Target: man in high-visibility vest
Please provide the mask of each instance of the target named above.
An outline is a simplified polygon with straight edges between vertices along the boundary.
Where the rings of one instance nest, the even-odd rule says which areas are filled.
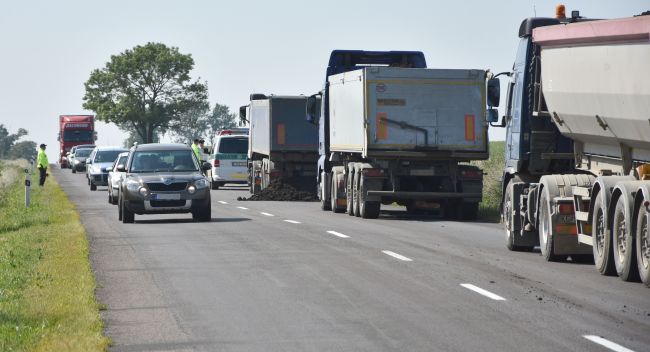
[[[47,174],[47,168],[49,164],[47,156],[45,152],[46,146],[45,144],[40,144],[40,148],[37,155],[37,167],[39,170],[40,175],[39,182],[39,186],[43,186],[44,185]]]
[[[198,143],[199,145],[199,139],[194,139],[194,141],[191,147],[198,161],[199,160],[200,162],[200,155],[199,148]]]

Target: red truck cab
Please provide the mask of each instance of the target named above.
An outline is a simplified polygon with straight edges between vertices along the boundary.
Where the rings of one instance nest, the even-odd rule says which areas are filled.
[[[68,166],[67,154],[73,146],[84,144],[93,144],[97,138],[95,129],[94,128],[94,115],[59,115],[59,129],[58,140],[60,144],[59,153],[60,151],[59,163],[62,168],[67,168]]]

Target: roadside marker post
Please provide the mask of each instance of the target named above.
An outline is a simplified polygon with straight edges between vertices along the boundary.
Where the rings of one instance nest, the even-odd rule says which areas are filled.
[[[30,206],[31,198],[31,174],[33,170],[34,160],[32,157],[30,160],[30,168],[26,168],[24,169],[25,177],[25,207],[29,207]]]

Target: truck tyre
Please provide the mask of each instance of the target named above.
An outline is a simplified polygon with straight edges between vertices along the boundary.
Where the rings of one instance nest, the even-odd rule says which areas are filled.
[[[366,187],[364,183],[364,178],[361,174],[360,178],[359,197],[360,200],[359,209],[360,216],[365,219],[375,219],[379,216],[381,203],[378,201],[367,201],[365,196],[367,191]]]
[[[360,180],[361,174],[362,173],[358,172],[354,174],[353,185],[353,192],[354,206],[353,208],[354,216],[358,217],[362,216],[360,214]]]
[[[331,205],[329,199],[328,200],[326,196],[327,194],[327,184],[326,180],[327,180],[326,174],[325,172],[321,172],[321,176],[319,182],[319,186],[321,210],[326,211],[332,210],[331,209]]]
[[[337,176],[335,172],[332,172],[331,196],[330,197],[331,208],[332,212],[336,213],[340,213],[344,210],[341,208],[339,208],[337,204],[338,190],[337,184],[338,184],[337,180]]]
[[[512,230],[509,230],[510,226],[510,213],[515,210],[511,207],[514,203],[513,196],[513,184],[520,181],[518,177],[515,177],[511,179],[506,187],[503,206],[502,209],[502,217],[506,234],[506,245],[509,250],[514,251],[522,251],[529,252],[533,250],[535,246],[521,246],[515,244],[515,236],[517,236],[516,232]]]
[[[636,254],[638,271],[641,280],[646,286],[650,287],[650,227],[648,221],[649,214],[646,211],[645,206],[639,206],[639,210],[637,214],[636,231]]]
[[[351,216],[354,216],[354,209],[355,201],[353,189],[355,175],[356,175],[353,168],[349,168],[349,173],[347,174],[346,181],[346,213]]]
[[[542,255],[546,261],[560,261],[564,257],[554,254],[553,238],[553,227],[551,213],[551,205],[547,190],[543,188],[539,206],[539,232],[540,246]]]
[[[601,191],[591,202],[593,207],[592,224],[592,240],[593,254],[596,268],[602,275],[612,275],[615,273],[615,269],[611,244],[611,235],[608,235],[606,230],[607,226],[605,220],[606,208],[603,206],[604,202],[604,191]]]
[[[120,203],[122,216],[122,223],[134,223],[134,213],[127,209],[125,205],[123,198]]]
[[[631,235],[631,228],[630,215],[626,210],[625,197],[620,196],[617,201],[615,207],[611,231],[612,235],[612,246],[614,258],[614,263],[618,276],[624,281],[638,281],[638,276],[637,265],[635,259],[635,246],[634,239]]]

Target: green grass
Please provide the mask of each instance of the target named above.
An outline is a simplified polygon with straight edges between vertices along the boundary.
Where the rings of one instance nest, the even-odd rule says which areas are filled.
[[[481,168],[486,174],[484,178],[483,199],[479,206],[479,216],[481,220],[496,222],[500,221],[499,205],[502,193],[501,188],[501,178],[505,161],[505,141],[490,142],[490,156],[489,160],[471,162]]]
[[[85,232],[80,223],[78,214],[54,179],[49,177],[44,188],[32,187],[32,205],[27,210],[24,206],[24,186],[22,182],[22,173],[19,169],[20,178],[0,190],[0,351],[105,351],[110,341],[102,335],[102,325],[94,295],[95,283],[88,260],[88,244]],[[0,166],[4,174],[19,166],[5,164]],[[37,183],[37,174],[33,178]]]

